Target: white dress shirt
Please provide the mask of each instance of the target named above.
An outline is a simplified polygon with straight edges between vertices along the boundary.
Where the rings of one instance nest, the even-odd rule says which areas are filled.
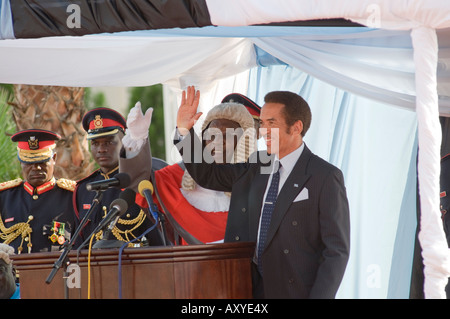
[[[304,149],[304,142],[298,148],[282,158],[282,160],[278,159],[278,155],[275,155],[275,158],[273,162],[271,171],[266,187],[263,199],[258,229],[258,234],[256,248],[259,243],[259,236],[262,212],[264,208],[264,204],[272,179],[272,177],[277,165],[273,165],[279,161],[281,164],[280,173],[280,177],[278,189],[278,195],[285,182],[292,171],[294,167],[301,155]],[[257,248],[256,249],[255,256],[257,253]]]

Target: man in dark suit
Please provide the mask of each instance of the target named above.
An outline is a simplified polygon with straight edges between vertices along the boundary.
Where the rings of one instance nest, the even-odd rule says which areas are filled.
[[[266,141],[267,151],[254,153],[246,163],[216,165],[194,156],[199,142],[192,128],[195,122],[202,114],[197,112],[200,95],[192,86],[183,95],[177,118],[177,132],[180,136],[177,145],[187,169],[196,182],[203,187],[232,193],[225,237],[225,242],[247,241],[256,242],[254,262],[252,273],[255,298],[334,298],[341,282],[349,258],[350,233],[349,210],[343,176],[340,170],[312,153],[302,140],[311,123],[311,114],[308,104],[298,95],[291,92],[271,92],[266,95],[260,118],[260,133]]]

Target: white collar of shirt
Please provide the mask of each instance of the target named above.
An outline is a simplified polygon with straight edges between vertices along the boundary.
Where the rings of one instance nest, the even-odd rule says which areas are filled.
[[[278,159],[278,155],[275,155],[275,158],[274,163],[278,160],[281,164],[280,175],[279,188],[280,191],[282,187],[287,178],[292,171],[295,165],[299,159],[304,149],[305,143],[302,143],[298,148],[282,158],[282,160]],[[274,171],[275,165],[273,165],[272,170],[272,175]],[[270,185],[271,179],[270,177],[268,184],[269,185]]]
[[[285,156],[280,160],[278,159],[278,155],[274,155],[276,156],[272,165],[272,171],[269,177],[264,196],[263,201],[260,218],[261,223],[261,218],[264,207],[264,203],[272,178],[275,168],[275,164],[278,160],[282,166],[280,169],[280,176],[278,192],[281,190],[283,185],[292,171],[295,165],[299,159],[304,149],[304,143],[302,143],[300,147]],[[257,242],[259,239],[260,225],[258,228],[258,236]],[[255,246],[258,247],[258,244]]]

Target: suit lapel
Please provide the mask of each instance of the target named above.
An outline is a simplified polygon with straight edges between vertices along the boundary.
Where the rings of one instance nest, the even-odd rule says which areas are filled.
[[[279,193],[272,217],[266,240],[266,248],[274,236],[285,215],[295,198],[301,191],[311,175],[306,173],[306,168],[311,156],[311,151],[305,146],[305,147],[301,155],[287,179]]]
[[[250,240],[255,240],[256,242],[257,236],[260,216],[262,208],[262,204],[266,186],[269,178],[269,174],[259,174],[255,176],[255,177],[252,183],[250,194],[252,200],[250,201],[249,206],[250,217],[249,224],[249,236]]]

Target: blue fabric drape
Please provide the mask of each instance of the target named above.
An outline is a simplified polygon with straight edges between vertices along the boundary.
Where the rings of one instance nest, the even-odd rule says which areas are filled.
[[[416,157],[417,151],[416,128],[416,116],[414,112],[367,99],[336,88],[292,67],[283,65],[274,65],[266,67],[258,67],[251,70],[249,83],[248,96],[262,106],[265,93],[274,90],[288,90],[298,93],[307,100],[312,110],[312,125],[305,137],[305,142],[313,152],[340,168],[344,173],[350,206],[351,220],[351,250],[349,263],[337,297],[342,298],[408,298],[416,227]]]
[[[0,0],[0,40],[3,39],[13,39],[14,37],[13,25],[12,12],[11,14],[10,0]]]

